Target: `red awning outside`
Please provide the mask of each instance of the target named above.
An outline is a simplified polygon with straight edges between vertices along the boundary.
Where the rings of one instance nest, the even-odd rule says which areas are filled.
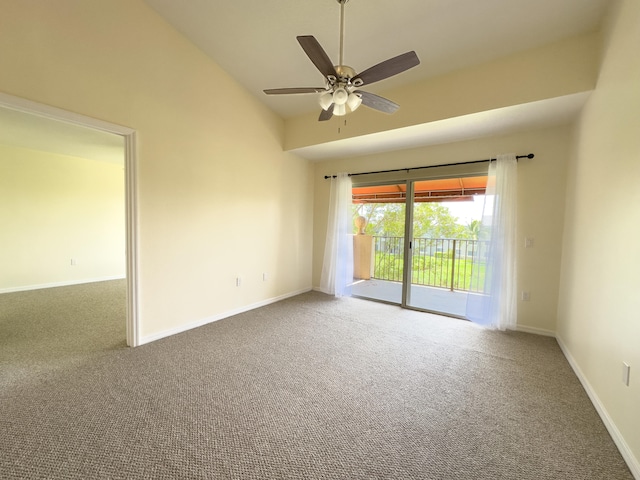
[[[481,195],[485,193],[487,181],[487,176],[419,181],[415,182],[414,202],[472,201],[474,195]],[[353,203],[359,204],[366,203],[404,203],[406,198],[406,184],[401,184],[368,187],[353,187],[352,192]]]

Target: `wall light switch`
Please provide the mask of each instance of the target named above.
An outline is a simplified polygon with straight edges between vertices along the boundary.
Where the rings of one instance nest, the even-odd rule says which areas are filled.
[[[534,239],[530,237],[526,237],[525,240],[525,248],[533,248],[534,244]]]
[[[530,301],[530,292],[526,291],[522,291],[521,296],[521,300],[524,301]]]

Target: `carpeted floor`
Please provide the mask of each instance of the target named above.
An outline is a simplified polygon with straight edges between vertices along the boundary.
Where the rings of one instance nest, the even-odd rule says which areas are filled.
[[[100,479],[475,479],[633,479],[588,398],[553,339],[526,334],[487,332],[465,322],[352,298],[338,299],[311,292],[131,350],[124,345],[124,282],[105,282],[97,284],[0,295],[0,478]]]

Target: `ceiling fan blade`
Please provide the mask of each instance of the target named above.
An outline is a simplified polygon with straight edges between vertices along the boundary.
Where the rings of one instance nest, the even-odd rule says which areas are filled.
[[[372,93],[358,90],[353,92],[360,95],[362,100],[362,104],[370,108],[389,114],[393,114],[399,109],[399,105],[385,98],[379,96]]]
[[[265,94],[271,95],[278,94],[298,94],[315,93],[319,93],[327,91],[325,87],[296,87],[292,88],[287,88],[267,89],[263,90]]]
[[[362,72],[354,77],[354,83],[358,79],[362,80],[362,85],[367,85],[390,77],[403,72],[413,67],[417,66],[420,62],[415,51],[410,51],[382,62]]]
[[[318,119],[318,121],[326,121],[332,118],[333,114],[334,104],[331,104],[329,108],[326,110],[322,110]]]
[[[317,40],[312,36],[308,35],[306,36],[297,36],[297,39],[303,49],[307,55],[324,77],[333,76],[338,77],[334,66],[327,54]]]

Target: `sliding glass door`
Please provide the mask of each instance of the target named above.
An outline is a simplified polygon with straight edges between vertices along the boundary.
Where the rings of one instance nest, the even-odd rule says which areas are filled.
[[[398,304],[407,307],[459,317],[465,317],[467,296],[481,287],[483,273],[473,261],[474,256],[481,255],[483,247],[477,239],[487,176],[476,176],[426,180],[412,180],[400,183],[359,186],[353,188],[354,244],[354,283],[352,291],[356,296]]]

